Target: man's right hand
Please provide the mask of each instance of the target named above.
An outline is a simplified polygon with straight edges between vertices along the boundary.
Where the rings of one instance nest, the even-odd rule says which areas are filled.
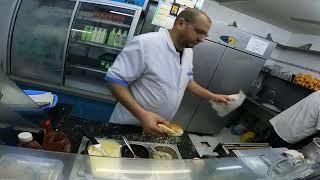
[[[139,120],[140,118],[141,125],[145,132],[146,132],[153,135],[160,136],[165,136],[165,133],[159,128],[157,124],[165,124],[169,123],[169,122],[158,115],[154,113],[149,111],[145,111],[140,117]]]

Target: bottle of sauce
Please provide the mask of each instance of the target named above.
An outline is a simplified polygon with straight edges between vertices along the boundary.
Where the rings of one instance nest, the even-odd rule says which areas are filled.
[[[56,131],[52,131],[44,136],[43,145],[44,150],[52,151],[65,152],[70,152],[71,148],[71,144],[69,139],[65,133]]]
[[[35,149],[42,149],[41,145],[36,141],[33,138],[32,134],[29,132],[22,132],[18,134],[18,136],[20,143],[19,145],[22,147],[26,148]]]

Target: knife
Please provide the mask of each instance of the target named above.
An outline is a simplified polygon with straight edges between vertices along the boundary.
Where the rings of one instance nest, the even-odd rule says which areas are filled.
[[[109,156],[107,152],[105,151],[104,150],[99,142],[88,132],[86,128],[85,129],[83,126],[82,131],[84,135],[85,136],[90,140],[93,146],[97,149],[105,156]]]

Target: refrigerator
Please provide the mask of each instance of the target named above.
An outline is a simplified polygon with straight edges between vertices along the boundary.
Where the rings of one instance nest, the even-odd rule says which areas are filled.
[[[266,60],[270,55],[276,44],[260,37],[255,36],[246,32],[242,31],[238,28],[221,24],[214,24],[212,29],[209,33],[209,37],[205,41],[194,48],[193,71],[194,80],[203,87],[215,93],[222,94],[237,94],[241,89],[244,93],[248,93],[252,83],[258,76],[260,71],[264,65]],[[198,97],[186,91],[181,104],[173,120],[181,125],[189,132],[208,134],[217,134],[224,127],[226,123],[232,116],[220,117],[217,114],[211,107],[210,103],[206,100]],[[249,41],[252,46],[252,41],[254,41],[262,43],[265,49],[263,53],[253,50],[248,45]],[[259,44],[253,44],[259,47]]]
[[[100,0],[52,0],[48,1],[38,0],[15,0],[15,7],[9,20],[10,21],[6,27],[9,29],[5,41],[6,48],[5,53],[0,52],[0,58],[6,54],[7,73],[13,79],[32,85],[39,85],[43,87],[59,90],[90,97],[112,97],[106,86],[104,78],[108,68],[111,66],[116,57],[122,50],[127,40],[134,36],[140,15],[142,11],[142,7],[124,3]],[[112,42],[107,43],[110,35],[113,29],[117,38],[117,45]],[[90,38],[94,33],[96,38]],[[4,31],[1,27],[0,32]],[[7,6],[10,7],[9,2]]]

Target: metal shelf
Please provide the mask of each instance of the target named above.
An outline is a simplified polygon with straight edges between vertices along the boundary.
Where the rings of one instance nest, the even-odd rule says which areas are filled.
[[[281,44],[277,44],[277,47],[279,47],[286,50],[290,50],[300,52],[311,54],[318,55],[320,55],[320,51],[319,51],[304,49],[298,47],[294,47]]]
[[[99,44],[92,42],[85,41],[75,40],[77,41],[72,41],[73,43],[82,44],[93,46],[98,47],[109,49],[116,51],[120,51],[118,52],[122,51],[122,49],[115,47],[110,46],[103,44]]]
[[[85,17],[81,17],[83,18],[79,18],[79,20],[84,20],[98,23],[109,24],[122,27],[126,28],[130,28],[132,26],[130,25],[121,23],[110,20],[104,19],[91,18]]]
[[[90,71],[106,74],[107,72],[107,71],[96,69],[88,66],[76,64],[71,64],[68,66],[80,69],[88,70]]]

